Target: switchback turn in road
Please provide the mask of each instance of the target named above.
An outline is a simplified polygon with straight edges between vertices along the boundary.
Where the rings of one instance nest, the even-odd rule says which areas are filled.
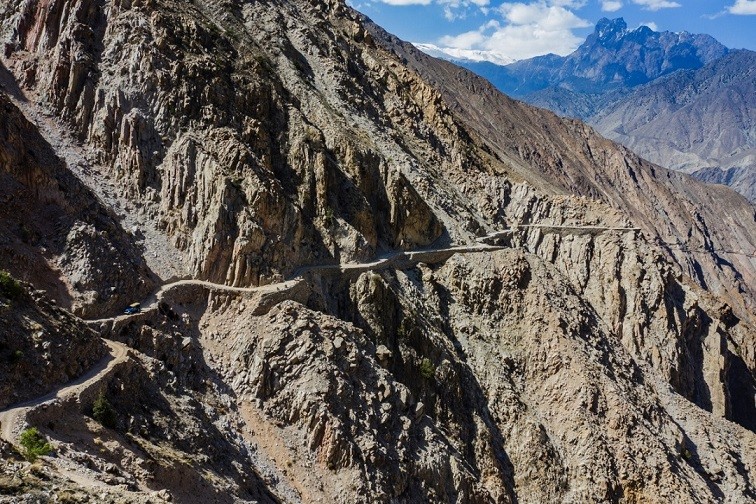
[[[129,347],[119,342],[104,340],[110,351],[92,368],[82,376],[41,397],[11,406],[0,412],[0,437],[10,443],[14,442],[16,436],[23,426],[23,420],[29,411],[45,403],[52,402],[59,399],[63,400],[79,393],[97,383],[111,372],[117,364],[124,362],[128,359]]]

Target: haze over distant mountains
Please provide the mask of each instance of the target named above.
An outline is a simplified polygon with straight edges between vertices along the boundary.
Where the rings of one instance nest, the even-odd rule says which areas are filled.
[[[580,118],[595,127],[605,136],[626,145],[642,156],[663,166],[688,172],[706,181],[730,185],[752,201],[756,201],[756,115],[754,104],[756,93],[756,53],[745,50],[731,51],[709,35],[665,32],[655,32],[645,25],[630,31],[622,18],[612,20],[600,19],[595,30],[577,50],[565,57],[549,54],[506,65],[446,57],[486,78],[505,93],[534,105],[550,109],[559,115]]]
[[[680,71],[636,89],[619,100],[608,104],[588,120],[605,136],[624,144],[645,158],[661,165],[691,173],[702,180],[729,185],[752,201],[756,201],[756,88],[756,52],[743,50],[731,52],[724,57],[697,70]]]

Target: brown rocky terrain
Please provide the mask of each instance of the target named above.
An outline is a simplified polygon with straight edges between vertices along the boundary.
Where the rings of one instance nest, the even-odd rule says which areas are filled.
[[[100,338],[80,320],[58,307],[38,291],[29,292],[28,288],[11,279],[0,285],[0,363],[0,408],[40,396],[56,386],[67,382],[81,375],[96,363],[105,351]],[[7,282],[14,286],[6,289]]]
[[[742,196],[651,165],[582,125],[511,101],[465,70],[423,55],[379,29],[340,1],[10,0],[0,10],[5,85],[0,142],[3,255],[1,264],[73,310],[123,354],[108,366],[23,413],[19,421],[39,427],[57,452],[33,466],[15,459],[4,466],[0,499],[60,498],[64,490],[82,500],[208,502],[749,502],[756,498],[754,302],[756,211]],[[107,428],[89,417],[100,391],[109,399],[117,420]],[[143,314],[108,319],[134,299],[145,300]],[[31,212],[38,227],[25,233],[19,221]],[[498,247],[472,248],[484,236]]]

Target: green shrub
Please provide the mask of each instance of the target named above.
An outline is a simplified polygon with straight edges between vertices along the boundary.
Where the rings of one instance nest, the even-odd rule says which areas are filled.
[[[0,270],[0,290],[7,298],[11,299],[15,299],[19,297],[23,291],[23,289],[19,283],[8,273],[6,271]]]
[[[23,454],[24,457],[31,462],[35,461],[40,456],[49,455],[53,450],[51,446],[40,432],[34,426],[22,432],[19,440],[22,447],[24,449]]]
[[[116,411],[108,400],[102,391],[95,400],[93,406],[93,410],[92,417],[102,425],[108,428],[115,428],[117,424],[117,416]]]
[[[436,369],[432,362],[428,358],[424,358],[421,362],[419,369],[422,376],[427,379],[434,378]]]
[[[323,218],[324,220],[325,226],[328,228],[332,228],[335,223],[334,214],[333,209],[330,207],[326,207],[325,210]]]
[[[9,363],[11,364],[15,364],[20,363],[24,356],[23,350],[18,349],[13,352],[12,352],[8,358]]]

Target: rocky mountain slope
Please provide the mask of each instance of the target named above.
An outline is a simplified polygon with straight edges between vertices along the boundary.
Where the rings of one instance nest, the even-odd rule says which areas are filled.
[[[2,164],[2,175],[18,181],[18,191],[5,199],[36,210],[45,184],[58,188],[55,212],[94,230],[64,253],[49,248],[48,242],[70,243],[70,233],[25,241],[15,213],[1,216],[10,242],[38,260],[22,263],[9,253],[2,261],[39,282],[58,273],[58,291],[100,336],[129,347],[128,358],[90,387],[29,412],[24,419],[51,439],[59,457],[42,461],[49,483],[34,481],[35,491],[54,499],[65,488],[126,503],[170,498],[178,502],[684,502],[748,502],[756,498],[754,303],[756,211],[746,200],[724,188],[710,187],[646,162],[580,124],[512,101],[469,72],[423,55],[338,1],[12,0],[0,9],[7,97],[4,115],[10,128],[30,130],[0,145],[0,159],[26,159]],[[80,271],[110,272],[133,273],[102,305],[83,282],[72,281]],[[118,416],[113,426],[101,426],[89,417],[96,388],[104,392]],[[102,321],[132,298],[149,300],[144,314]],[[382,256],[425,248],[421,261],[371,262]],[[154,299],[148,295],[178,275],[199,278]],[[449,247],[474,243],[490,240],[499,246],[460,254]],[[32,477],[14,485],[13,499],[26,498]],[[76,187],[89,203],[67,202],[68,187]],[[260,291],[213,289],[212,285],[271,287]],[[307,268],[361,262],[362,267]],[[295,277],[298,287],[290,289],[281,280]]]
[[[67,382],[81,375],[96,363],[105,352],[100,338],[77,318],[64,311],[38,292],[29,292],[28,288],[0,270],[0,327],[0,362],[4,363],[0,371],[0,408],[40,396],[56,386]],[[46,372],[40,373],[41,368]]]
[[[756,52],[735,51],[697,70],[679,72],[639,88],[617,102],[604,108],[588,120],[604,135],[629,147],[643,157],[666,167],[692,173],[698,178],[715,183],[725,183],[751,200],[756,201]]]

